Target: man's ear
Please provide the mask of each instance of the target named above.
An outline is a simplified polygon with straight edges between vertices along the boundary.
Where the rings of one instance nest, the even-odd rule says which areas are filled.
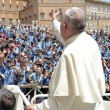
[[[68,25],[67,27],[67,23],[64,23],[63,26],[64,26],[64,30],[67,31]]]

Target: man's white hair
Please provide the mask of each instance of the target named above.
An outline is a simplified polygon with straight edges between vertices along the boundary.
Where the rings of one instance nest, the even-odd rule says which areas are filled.
[[[81,9],[77,7],[73,7],[69,9],[65,11],[65,12],[62,17],[62,19],[65,23],[66,21],[68,25],[71,29],[81,30],[84,30],[85,28],[86,23],[86,19],[85,12]]]

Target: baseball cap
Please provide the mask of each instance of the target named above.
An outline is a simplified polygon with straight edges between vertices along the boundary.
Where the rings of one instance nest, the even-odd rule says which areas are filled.
[[[12,60],[11,59],[7,59],[6,62],[12,62]]]

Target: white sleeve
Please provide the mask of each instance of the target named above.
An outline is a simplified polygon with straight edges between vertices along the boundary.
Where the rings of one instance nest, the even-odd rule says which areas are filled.
[[[65,44],[63,38],[61,37],[60,28],[61,23],[57,20],[53,20],[52,25],[53,31],[54,29],[55,34],[59,39],[62,43],[64,45]]]

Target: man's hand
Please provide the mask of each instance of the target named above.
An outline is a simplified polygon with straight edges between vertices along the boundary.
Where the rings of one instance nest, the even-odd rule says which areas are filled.
[[[27,110],[36,110],[36,104],[31,104],[27,106],[26,109]]]
[[[4,75],[0,73],[0,78],[6,79]]]
[[[108,92],[110,92],[110,89],[109,84],[104,85],[106,86],[107,93]]]
[[[56,12],[52,11],[52,21],[56,19],[57,19],[58,15],[59,17],[60,12],[54,13]]]

